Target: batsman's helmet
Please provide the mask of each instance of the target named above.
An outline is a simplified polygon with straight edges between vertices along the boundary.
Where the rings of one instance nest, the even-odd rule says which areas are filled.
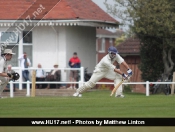
[[[115,58],[115,57],[118,52],[116,48],[112,46],[111,45],[108,49],[108,53],[111,59]]]
[[[117,49],[115,47],[111,46],[108,48],[108,53],[109,53],[112,54],[110,53],[117,54],[118,53]]]

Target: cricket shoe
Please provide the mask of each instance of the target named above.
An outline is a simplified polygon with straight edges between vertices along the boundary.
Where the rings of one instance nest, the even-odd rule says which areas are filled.
[[[82,97],[82,94],[81,94],[77,92],[72,95],[75,97]]]
[[[114,97],[120,98],[124,98],[124,95],[117,95]]]

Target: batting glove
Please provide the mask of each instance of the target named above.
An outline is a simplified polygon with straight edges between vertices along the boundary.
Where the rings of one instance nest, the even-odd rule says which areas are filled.
[[[12,78],[13,77],[12,74],[8,73],[7,74],[9,78]]]
[[[131,69],[129,69],[127,70],[128,76],[132,76],[133,74]]]
[[[127,75],[123,73],[122,76],[124,80],[126,80],[128,76],[129,75]]]

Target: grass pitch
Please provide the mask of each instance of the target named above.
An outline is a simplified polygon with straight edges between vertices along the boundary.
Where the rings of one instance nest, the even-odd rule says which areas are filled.
[[[100,90],[102,91],[85,92],[81,98],[69,97],[20,97],[8,98],[0,99],[0,117],[175,117],[175,96],[157,95],[151,95],[148,97],[144,94],[125,93],[125,98],[117,98],[109,96],[111,91],[105,90]],[[76,132],[87,132],[91,131],[98,132],[98,131],[103,132],[109,131],[111,132],[115,131],[121,132],[125,131],[126,132],[130,132],[134,131],[145,132],[150,131],[148,132],[157,131],[161,132],[168,131],[174,131],[175,127],[0,127],[0,132],[11,132],[9,131],[18,132],[55,132],[60,131],[69,132],[67,131]]]
[[[125,94],[125,98],[120,98],[110,97],[110,91],[105,90],[103,91],[98,91],[88,92],[84,93],[82,97],[44,97],[22,97],[8,98],[0,99],[0,105],[1,103],[0,112],[0,117],[175,117],[175,96],[157,95],[151,95],[148,97],[143,94]]]

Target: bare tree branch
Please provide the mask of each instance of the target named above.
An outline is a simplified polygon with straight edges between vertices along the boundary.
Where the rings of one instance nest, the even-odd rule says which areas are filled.
[[[165,49],[163,49],[163,61],[165,70],[167,70],[169,68],[167,58],[167,54]]]
[[[168,70],[168,72],[171,72],[174,66],[174,63],[171,58],[172,53],[172,49],[173,48],[169,49],[168,54],[168,60],[170,64],[170,66]]]

